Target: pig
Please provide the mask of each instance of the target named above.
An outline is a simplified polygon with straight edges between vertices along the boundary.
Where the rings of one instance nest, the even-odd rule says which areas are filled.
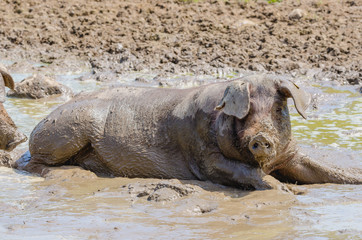
[[[14,82],[11,76],[8,72],[4,66],[0,65],[0,149],[7,151],[12,151],[15,147],[21,143],[26,142],[27,138],[24,134],[18,131],[15,124],[8,114],[3,105],[3,103],[5,100],[5,87],[12,89],[14,89]]]
[[[274,75],[260,74],[247,76],[230,81],[214,83],[187,89],[147,88],[143,87],[122,87],[90,93],[83,93],[56,109],[36,126],[30,136],[29,149],[31,157],[29,162],[20,164],[27,171],[39,174],[47,167],[67,164],[80,166],[101,176],[179,179],[208,181],[244,189],[261,190],[274,188],[283,189],[285,185],[279,181],[302,184],[321,183],[340,183],[361,184],[361,171],[355,170],[341,169],[331,164],[314,160],[300,152],[292,135],[287,99],[292,98],[299,114],[306,119],[306,110],[310,102],[310,95],[289,80]]]

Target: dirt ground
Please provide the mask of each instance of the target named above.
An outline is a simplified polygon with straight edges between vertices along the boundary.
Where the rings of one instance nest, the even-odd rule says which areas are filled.
[[[92,69],[95,74],[105,72],[120,74],[132,71],[142,71],[155,72],[167,75],[187,73],[204,74],[229,73],[248,70],[255,71],[269,71],[302,75],[310,74],[315,77],[337,80],[342,83],[362,84],[362,37],[362,0],[339,1],[327,0],[307,0],[303,1],[285,0],[279,3],[269,3],[264,0],[257,1],[251,0],[226,1],[208,0],[193,1],[169,0],[80,0],[76,1],[46,0],[2,0],[0,4],[0,58],[13,61],[21,59],[36,62],[53,63],[63,59],[74,59],[61,64],[66,68],[74,67],[75,61],[85,61]]]
[[[299,133],[299,139],[308,139],[307,143],[314,146],[302,150],[317,159],[321,158],[348,167],[360,167],[360,151],[351,151],[350,147],[327,148],[323,151],[319,148],[320,138],[328,139],[321,146],[328,146],[335,141],[358,145],[358,111],[359,103],[352,89],[362,91],[362,0],[286,0],[272,4],[264,0],[79,0],[0,0],[0,59],[18,78],[39,71],[62,76],[91,70],[93,78],[102,81],[136,71],[157,74],[162,77],[185,75],[235,76],[245,71],[263,71],[302,76],[301,80],[332,80],[357,86],[346,86],[324,93],[321,89],[313,90],[313,108],[324,114],[312,112],[310,125],[298,122],[308,134]],[[215,239],[230,238],[243,239],[324,238],[357,239],[360,235],[361,185],[338,185],[330,184],[297,186],[289,185],[292,194],[276,190],[246,192],[206,182],[154,179],[100,178],[82,169],[66,166],[48,170],[42,179],[7,168],[0,168],[0,211],[0,231],[5,238],[22,239],[26,236],[48,239],[115,239],[148,237],[158,239]],[[7,99],[6,108],[19,127],[30,133],[38,118],[54,105],[49,100]],[[20,146],[8,155],[0,151],[0,165],[9,166],[22,155],[24,149]],[[340,106],[343,102],[342,110],[334,114],[332,110]],[[327,128],[332,131],[321,131]]]

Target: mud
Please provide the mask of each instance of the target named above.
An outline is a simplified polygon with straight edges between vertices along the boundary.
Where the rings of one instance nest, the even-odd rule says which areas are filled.
[[[180,1],[143,0],[133,1],[92,1],[80,0],[73,3],[55,0],[43,1],[39,0],[19,1],[3,0],[0,4],[0,58],[21,61],[43,62],[45,68],[58,69],[64,72],[92,69],[93,77],[105,82],[129,71],[142,71],[165,75],[185,73],[225,75],[240,71],[268,71],[310,76],[330,80],[337,80],[342,83],[361,84],[362,79],[361,62],[361,1],[344,1],[320,0],[291,1],[287,0],[272,4],[265,1]]]
[[[16,174],[18,181],[5,189],[8,195],[18,197],[12,200],[9,196],[0,193],[0,209],[3,213],[0,217],[0,232],[10,239],[22,239],[30,233],[38,239],[97,239],[101,238],[112,239],[117,238],[146,239],[193,239],[197,238],[210,239],[240,238],[247,239],[282,239],[289,238],[312,239],[317,235],[323,238],[356,238],[360,233],[357,223],[360,216],[351,213],[361,210],[360,186],[342,186],[329,184],[309,186],[294,186],[296,195],[289,194],[274,190],[248,192],[204,182],[172,180],[113,178],[94,178],[76,168],[61,169],[53,171],[64,171],[61,175],[43,178],[22,175],[9,169],[0,169],[2,182],[6,183]],[[348,217],[342,214],[337,210],[348,211]],[[72,177],[66,174],[78,172]],[[347,222],[340,223],[341,218]],[[63,174],[68,176],[63,179]]]
[[[58,82],[53,78],[48,76],[38,75],[33,75],[33,76],[26,78],[22,81],[20,83],[16,83],[14,89],[7,92],[7,97],[26,98],[34,99],[45,98],[54,95],[62,95],[65,97],[72,97],[73,95],[71,89],[63,85]]]
[[[170,87],[189,87],[241,75],[250,71],[273,71],[302,77],[295,81],[314,94],[314,108],[309,109],[309,121],[301,120],[292,112],[293,133],[305,152],[314,157],[348,167],[361,167],[362,120],[361,115],[361,1],[346,1],[318,0],[294,1],[284,0],[280,3],[269,4],[264,1],[129,1],[92,1],[80,0],[75,2],[51,0],[47,1],[35,0],[21,1],[0,0],[0,61],[5,64],[18,82],[36,73],[55,75],[57,81],[71,87],[74,92],[93,90],[118,84]],[[100,178],[90,172],[74,167],[68,166],[50,170],[42,178],[0,166],[0,235],[7,239],[23,239],[25,235],[37,239],[237,239],[359,239],[361,234],[362,189],[360,185],[288,185],[294,194],[274,190],[247,192],[205,182],[154,179]],[[34,100],[7,98],[4,105],[18,127],[28,136],[35,125],[56,106],[63,103],[64,99],[52,98]],[[8,165],[26,150],[27,144],[22,144],[12,153],[0,152],[1,164]],[[339,83],[360,85],[340,87]],[[207,73],[213,76],[198,75]]]

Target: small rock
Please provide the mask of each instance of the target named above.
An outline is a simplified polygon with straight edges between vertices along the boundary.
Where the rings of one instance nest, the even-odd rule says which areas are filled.
[[[168,82],[164,81],[159,81],[158,83],[159,87],[170,87],[171,86]]]
[[[114,79],[117,79],[115,74],[111,73],[103,72],[99,73],[98,72],[95,76],[96,81],[103,82],[111,82],[116,80]]]
[[[299,9],[294,9],[288,16],[290,20],[298,20],[304,17],[305,14],[303,10]]]
[[[349,84],[353,85],[357,85],[361,83],[362,83],[362,76],[359,72],[355,71],[351,71],[347,73],[346,74],[346,79],[349,83]]]
[[[198,204],[191,209],[191,213],[192,212],[195,214],[199,215],[211,212],[217,209],[218,207],[219,206],[215,203],[206,203],[200,202],[202,203]]]
[[[137,79],[136,77],[134,81],[137,82],[144,83],[148,83],[150,82],[146,79],[142,77],[137,77]]]
[[[248,19],[243,19],[240,21],[240,25],[243,26],[251,26],[258,25],[256,23]]]

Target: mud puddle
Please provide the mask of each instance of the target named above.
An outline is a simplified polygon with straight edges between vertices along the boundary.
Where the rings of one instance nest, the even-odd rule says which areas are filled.
[[[98,178],[88,172],[77,169],[60,170],[56,173],[44,179],[6,168],[0,167],[0,212],[0,233],[3,239],[202,239],[354,239],[361,237],[362,186],[325,184],[321,185],[308,185],[295,187],[296,195],[285,194],[274,190],[249,192],[223,187],[206,182],[152,179]],[[362,96],[353,86],[335,86],[325,83],[307,86],[315,98],[313,103],[315,108],[309,111],[310,119],[304,120],[292,112],[292,128],[295,136],[305,152],[311,155],[339,165],[361,167],[362,151],[362,114]],[[24,100],[8,98],[5,107],[21,130],[29,136],[31,131],[38,121],[67,99],[57,98],[42,100]],[[151,80],[156,76],[130,75],[115,83],[100,83],[94,80],[73,81],[81,75],[59,75],[57,79],[77,92],[118,85],[146,85],[156,87],[160,84]],[[216,80],[209,77],[201,77],[190,81],[185,81],[180,85],[175,85],[179,80],[171,80],[164,83],[176,87],[185,87]],[[135,82],[136,77],[146,79],[146,82]],[[25,76],[15,74],[16,82]],[[26,143],[18,148],[26,150]]]

